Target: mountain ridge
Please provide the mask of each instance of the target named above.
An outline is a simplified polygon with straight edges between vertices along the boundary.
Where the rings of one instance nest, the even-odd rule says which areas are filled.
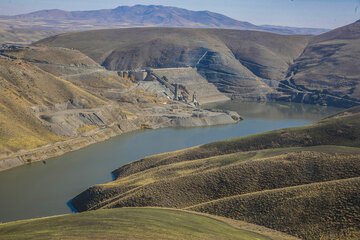
[[[144,26],[160,27],[215,28],[220,28],[244,30],[254,30],[270,32],[287,35],[292,34],[316,35],[328,31],[328,29],[310,28],[299,28],[272,26],[258,26],[246,21],[242,21],[234,19],[222,14],[209,11],[194,11],[176,7],[157,5],[135,5],[133,6],[120,6],[113,9],[106,9],[82,11],[68,11],[57,9],[42,10],[28,13],[11,16],[0,16],[0,28],[3,23],[7,23],[16,28],[27,28],[52,29],[56,26],[58,30],[65,30],[70,27],[70,30],[85,30],[107,28],[127,27]],[[34,22],[33,26],[28,26],[20,21],[30,20]],[[70,24],[63,21],[75,21]]]

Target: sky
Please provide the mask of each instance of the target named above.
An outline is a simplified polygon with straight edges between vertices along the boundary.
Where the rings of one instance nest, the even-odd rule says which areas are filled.
[[[121,5],[133,6],[137,4],[174,6],[198,11],[205,10],[220,13],[241,21],[247,21],[259,25],[265,24],[300,27],[336,28],[353,22],[360,19],[360,0],[0,0],[0,15],[15,15],[45,9],[82,10],[111,9]]]

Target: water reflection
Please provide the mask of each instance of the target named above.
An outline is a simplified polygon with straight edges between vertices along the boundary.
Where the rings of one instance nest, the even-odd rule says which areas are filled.
[[[265,118],[271,120],[292,119],[313,121],[318,120],[322,118],[336,113],[342,110],[341,108],[330,107],[324,106],[319,106],[307,104],[272,102],[266,102],[262,103],[254,102],[242,102],[238,100],[233,100],[235,101],[231,101],[215,104],[208,104],[204,107],[211,108],[217,108],[229,110],[236,111],[245,118]]]

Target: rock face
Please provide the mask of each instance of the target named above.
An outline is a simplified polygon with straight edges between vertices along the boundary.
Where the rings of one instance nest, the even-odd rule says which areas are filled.
[[[207,51],[203,58],[201,59],[197,65],[198,72],[208,80],[208,82],[214,84],[222,92],[226,93],[231,96],[237,98],[247,101],[254,101],[260,100],[265,101],[274,90],[271,88],[260,78],[255,75],[232,56],[229,56],[222,53],[211,51]]]

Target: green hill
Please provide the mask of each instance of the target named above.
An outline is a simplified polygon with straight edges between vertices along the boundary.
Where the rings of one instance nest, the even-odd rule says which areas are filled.
[[[90,239],[120,239],[124,240],[137,239],[165,239],[169,240],[184,239],[195,239],[199,240],[203,239],[230,240],[230,239],[245,240],[295,239],[287,235],[257,226],[208,215],[202,215],[176,210],[149,208],[123,208],[125,209],[105,210],[101,210],[78,214],[74,214],[30,220],[13,222],[0,225],[0,239],[4,240],[31,239]]]
[[[93,186],[76,197],[72,201],[74,207],[80,211],[108,208],[143,206],[171,207],[201,211],[251,222],[262,225],[306,239],[328,239],[345,237],[355,240],[359,235],[359,211],[360,203],[356,200],[360,193],[358,182],[360,175],[360,107],[356,107],[331,117],[305,127],[284,129],[256,135],[207,144],[192,148],[148,157],[126,165],[114,171],[115,181],[106,184]],[[315,224],[310,226],[307,222]]]

